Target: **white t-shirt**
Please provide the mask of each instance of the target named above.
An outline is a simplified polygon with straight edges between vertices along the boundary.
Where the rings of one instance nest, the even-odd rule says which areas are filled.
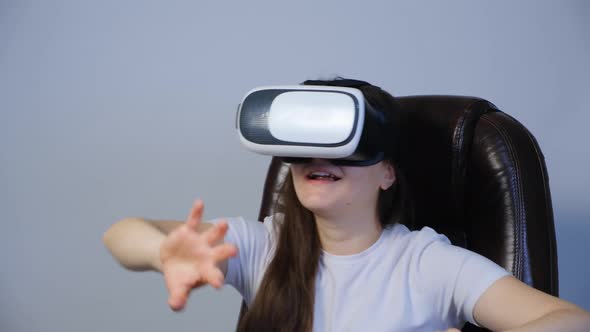
[[[316,286],[313,331],[410,331],[414,332],[444,330],[451,327],[461,328],[466,321],[476,324],[473,318],[473,307],[481,295],[495,280],[510,274],[504,269],[482,256],[451,244],[445,236],[426,226],[419,231],[409,231],[406,226],[398,224],[384,230],[378,240],[370,247],[358,254],[343,256],[322,252]],[[230,218],[225,240],[238,246],[238,255],[229,260],[225,283],[232,285],[240,292],[249,306],[252,302],[272,255],[273,242],[276,238],[272,225],[272,218],[266,218],[264,222],[246,221],[242,218]]]

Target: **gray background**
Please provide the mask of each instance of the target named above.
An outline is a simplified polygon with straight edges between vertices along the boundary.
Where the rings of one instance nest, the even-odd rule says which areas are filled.
[[[241,298],[233,289],[197,291],[183,314],[174,314],[167,308],[165,287],[158,273],[131,273],[117,266],[101,244],[101,236],[111,223],[125,216],[184,219],[194,198],[204,198],[207,217],[242,215],[255,218],[268,158],[251,154],[240,147],[233,128],[235,108],[243,94],[257,85],[297,83],[305,79],[339,75],[364,79],[381,86],[396,95],[423,94],[465,94],[487,98],[525,124],[535,134],[545,154],[551,180],[558,240],[561,296],[590,310],[590,270],[587,257],[590,235],[588,134],[590,82],[590,7],[588,1],[455,1],[439,2],[347,1],[234,2],[214,1],[0,1],[0,207],[3,229],[0,233],[0,331],[229,331],[235,324]]]

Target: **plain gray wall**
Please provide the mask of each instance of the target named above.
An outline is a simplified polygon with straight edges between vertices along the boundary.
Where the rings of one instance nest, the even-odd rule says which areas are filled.
[[[233,289],[197,291],[182,314],[173,313],[167,308],[165,286],[157,273],[133,273],[123,270],[109,257],[100,240],[103,233],[115,220],[132,215],[183,220],[196,196],[205,199],[207,217],[243,215],[255,219],[268,158],[252,154],[241,148],[233,128],[236,105],[245,92],[256,86],[270,84],[296,84],[305,79],[339,75],[367,80],[397,95],[422,94],[461,94],[485,97],[524,123],[537,138],[545,154],[551,180],[558,240],[561,296],[590,310],[590,270],[586,253],[590,250],[589,172],[590,72],[590,7],[588,1],[405,1],[265,1],[20,1],[0,0],[0,207],[3,229],[0,233],[0,331],[230,331],[235,324],[241,298]]]

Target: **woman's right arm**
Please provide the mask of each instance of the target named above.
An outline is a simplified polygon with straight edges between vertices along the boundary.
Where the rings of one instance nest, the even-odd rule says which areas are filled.
[[[137,271],[141,271],[152,270],[162,272],[160,256],[160,247],[167,235],[184,224],[180,221],[151,220],[135,217],[129,217],[121,220],[110,227],[103,235],[103,242],[113,257],[124,267],[130,270]],[[202,233],[213,225],[209,223],[203,223],[199,225],[197,232]],[[227,268],[227,260],[221,266],[224,276]]]
[[[169,303],[173,310],[179,310],[183,308],[192,289],[208,284],[216,288],[221,288],[227,269],[227,259],[237,254],[237,249],[234,245],[222,242],[229,226],[224,220],[215,224],[202,223],[203,203],[199,199],[194,204],[185,223],[170,221],[150,221],[139,218],[127,218],[115,224],[104,234],[103,238],[105,245],[120,264],[129,269],[138,271],[147,270],[155,270],[163,273],[170,296]]]

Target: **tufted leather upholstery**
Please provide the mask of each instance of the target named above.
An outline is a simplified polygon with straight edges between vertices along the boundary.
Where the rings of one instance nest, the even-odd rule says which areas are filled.
[[[397,98],[407,114],[406,150],[403,155],[404,169],[413,200],[414,221],[409,227],[415,230],[427,225],[448,236],[453,243],[484,255],[505,268],[522,281],[549,294],[558,296],[558,279],[556,243],[548,178],[543,156],[535,139],[527,129],[513,118],[497,109],[493,104],[480,98],[456,96],[410,96]],[[272,203],[275,197],[275,188],[287,171],[287,167],[274,158],[269,168],[260,210],[259,220],[272,213]],[[487,331],[467,324],[462,331]]]

